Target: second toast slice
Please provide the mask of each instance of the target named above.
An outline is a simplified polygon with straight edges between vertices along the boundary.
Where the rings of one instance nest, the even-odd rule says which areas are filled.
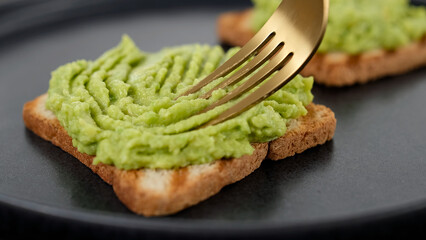
[[[346,86],[365,83],[382,77],[401,74],[426,65],[426,36],[421,40],[392,51],[379,50],[363,53],[359,55],[353,56],[343,53],[316,54],[300,74],[306,76],[314,76],[316,82],[329,86]],[[256,34],[251,30],[250,21],[253,13],[252,9],[241,12],[233,12],[222,14],[218,19],[217,26],[217,30],[220,41],[231,46],[242,46],[250,40]]]

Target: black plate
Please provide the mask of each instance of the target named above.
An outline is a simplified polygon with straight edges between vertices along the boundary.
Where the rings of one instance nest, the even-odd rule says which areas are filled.
[[[425,95],[426,91],[426,68],[401,76],[383,79],[366,85],[338,89],[314,86],[315,102],[327,105],[337,114],[338,126],[334,141],[279,162],[265,161],[259,169],[241,181],[226,187],[218,194],[199,204],[172,216],[150,219],[132,214],[116,198],[111,187],[71,156],[25,129],[21,114],[23,103],[47,91],[50,72],[59,65],[80,58],[93,59],[119,42],[122,33],[128,33],[144,51],[155,51],[165,46],[196,42],[216,44],[215,19],[219,13],[234,9],[244,9],[250,1],[124,1],[76,1],[6,1],[0,7],[0,212],[1,230],[16,233],[24,229],[32,233],[55,234],[62,232],[76,236],[89,234],[93,237],[118,237],[152,236],[173,237],[180,236],[217,237],[296,236],[300,237],[375,234],[386,234],[389,230],[414,231],[426,224],[426,127]]]

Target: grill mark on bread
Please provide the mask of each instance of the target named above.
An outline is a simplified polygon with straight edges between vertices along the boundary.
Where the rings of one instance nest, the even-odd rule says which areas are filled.
[[[185,168],[180,168],[174,171],[173,170],[173,174],[171,178],[169,191],[175,192],[173,191],[179,191],[179,188],[184,185],[185,185],[186,181],[187,181],[189,172],[188,171],[188,167],[183,167]]]
[[[217,165],[217,167],[216,167],[219,172],[223,172],[221,171],[225,168],[227,160],[226,159],[222,161],[220,161]]]

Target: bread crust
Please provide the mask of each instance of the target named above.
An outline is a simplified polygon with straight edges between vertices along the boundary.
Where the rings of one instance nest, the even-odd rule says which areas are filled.
[[[414,69],[426,66],[426,36],[421,40],[392,51],[376,50],[353,56],[343,53],[316,54],[313,58],[301,72],[302,76],[314,76],[316,82],[325,85],[339,87],[366,83],[383,77],[402,74]],[[250,21],[252,13],[251,9],[241,12],[234,12],[222,14],[218,19],[217,27],[217,31],[219,38],[223,43],[235,46],[242,46],[252,38],[254,34],[250,27]]]
[[[285,135],[269,143],[269,149],[267,157],[272,160],[279,160],[293,156],[296,154],[301,153],[307,149],[323,144],[334,137],[337,121],[333,112],[328,108],[322,105],[311,104],[307,106],[308,114],[296,120],[291,120]]]
[[[255,149],[254,154],[228,160],[217,160],[209,164],[195,165],[173,170],[160,170],[144,169],[127,171],[118,169],[113,166],[100,163],[96,165],[92,164],[94,157],[80,152],[72,145],[72,140],[51,111],[45,109],[46,93],[24,105],[23,112],[23,117],[26,127],[36,134],[74,156],[102,178],[106,182],[111,184],[118,198],[133,212],[146,216],[158,216],[172,214],[206,199],[220,191],[225,186],[240,180],[258,168],[267,155],[274,160],[293,155],[306,149],[323,143],[332,138],[336,124],[333,112],[326,107],[312,104],[308,106],[309,114],[299,120],[294,120],[290,123],[288,131],[284,136],[272,142],[273,150],[268,152],[268,143],[253,143]],[[286,140],[286,136],[290,137],[300,145],[296,146],[290,140]],[[304,139],[310,139],[303,144]],[[288,147],[282,144],[289,144]],[[322,123],[313,123],[319,121]]]

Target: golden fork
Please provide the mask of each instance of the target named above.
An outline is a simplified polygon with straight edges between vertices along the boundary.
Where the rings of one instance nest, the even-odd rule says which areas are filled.
[[[208,76],[183,94],[180,96],[185,96],[196,92],[216,79],[226,76],[239,67],[240,69],[205,94],[200,98],[209,98],[213,91],[236,83],[245,78],[256,70],[260,68],[252,77],[218,101],[207,107],[201,112],[206,112],[218,106],[237,98],[269,78],[272,74],[277,73],[257,89],[228,109],[201,127],[217,124],[234,117],[268,97],[284,86],[300,72],[317,50],[325,32],[328,18],[329,0],[283,0],[272,16],[254,37],[241,49],[237,53]],[[240,67],[252,57],[254,58],[242,67]]]

